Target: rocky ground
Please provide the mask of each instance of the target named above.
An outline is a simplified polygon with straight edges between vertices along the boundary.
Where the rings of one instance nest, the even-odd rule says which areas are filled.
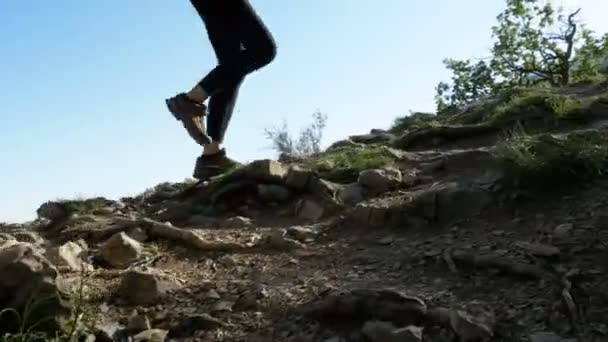
[[[582,172],[540,191],[513,177],[504,164],[505,156],[513,156],[515,141],[509,140],[516,123],[528,127],[527,142],[542,136],[546,146],[569,147],[562,150],[540,150],[546,155],[557,156],[533,170],[551,170],[533,182],[539,182],[561,172],[556,161],[572,148],[559,143],[584,141],[575,158],[601,155],[601,145],[587,143],[605,137],[606,87],[577,88],[558,96],[571,96],[586,106],[584,120],[559,117],[547,124],[548,115],[565,114],[563,108],[539,115],[534,104],[514,102],[517,121],[504,120],[506,114],[484,119],[487,102],[428,122],[388,131],[377,130],[338,142],[320,155],[299,159],[257,161],[205,183],[162,184],[134,198],[46,202],[40,207],[35,223],[2,225],[0,237],[0,308],[28,309],[28,320],[8,314],[0,315],[0,332],[20,329],[42,321],[37,330],[80,330],[89,341],[371,341],[531,341],[535,342],[608,341],[608,179]],[[39,305],[30,305],[49,295],[61,295]],[[534,155],[519,153],[519,161]]]

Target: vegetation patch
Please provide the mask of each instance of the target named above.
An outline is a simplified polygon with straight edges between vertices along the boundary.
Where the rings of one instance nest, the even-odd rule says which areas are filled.
[[[608,170],[608,149],[605,132],[597,131],[582,131],[563,136],[556,136],[548,134],[536,135],[528,135],[523,132],[519,132],[497,146],[496,156],[503,168],[507,182],[514,186],[529,187],[542,187],[546,188],[574,183],[583,180],[587,181],[590,177],[602,175]]]
[[[360,172],[364,170],[386,167],[392,165],[395,161],[395,156],[391,154],[388,150],[382,147],[356,148],[345,147],[335,149],[320,155],[316,158],[308,161],[307,166],[320,173],[322,177],[331,181],[344,183],[356,181]]]
[[[390,133],[401,133],[407,130],[413,130],[427,127],[439,124],[438,123],[438,116],[434,114],[430,113],[415,112],[409,115],[397,118],[390,129]]]

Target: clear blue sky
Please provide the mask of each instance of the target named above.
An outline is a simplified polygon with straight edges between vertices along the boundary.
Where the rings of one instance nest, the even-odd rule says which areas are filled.
[[[165,97],[190,88],[214,65],[215,60],[201,22],[187,0],[115,0],[93,1],[61,0],[6,0],[0,2],[0,184],[0,221],[20,221],[32,219],[39,204],[50,199],[100,195],[114,198],[137,193],[162,181],[180,181],[191,175],[194,161],[200,151],[166,110],[164,104]],[[280,125],[285,118],[294,131],[310,122],[310,115],[318,109],[328,114],[329,120],[324,141],[325,145],[348,135],[388,126],[394,118],[411,110],[433,110],[434,85],[449,76],[440,63],[447,56],[461,58],[483,56],[490,45],[490,27],[503,5],[503,0],[438,0],[416,1],[394,0],[251,0],[273,33],[278,43],[278,57],[269,67],[250,76],[244,85],[226,142],[232,156],[242,161],[275,156],[263,134],[264,128]],[[605,15],[608,6],[599,0],[581,0],[589,23],[594,28],[606,31]]]

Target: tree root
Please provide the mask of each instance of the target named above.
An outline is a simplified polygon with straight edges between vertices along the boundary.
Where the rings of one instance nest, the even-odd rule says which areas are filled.
[[[516,276],[533,279],[541,279],[549,275],[543,269],[537,266],[533,265],[516,262],[503,257],[490,255],[478,256],[460,250],[458,251],[454,251],[448,254],[449,259],[447,258],[444,252],[444,258],[452,270],[452,268],[447,260],[451,260],[473,267],[493,268]]]

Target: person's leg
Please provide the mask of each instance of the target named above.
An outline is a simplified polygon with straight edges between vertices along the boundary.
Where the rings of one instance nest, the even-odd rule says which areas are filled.
[[[239,45],[239,52],[236,56],[232,53],[225,59],[220,58],[218,66],[209,72],[198,84],[208,97],[212,97],[218,93],[231,88],[240,83],[246,75],[263,67],[270,63],[276,57],[276,45],[272,36],[262,21],[247,0],[223,0],[218,11],[221,15],[221,23],[226,26],[231,35],[236,35]]]

